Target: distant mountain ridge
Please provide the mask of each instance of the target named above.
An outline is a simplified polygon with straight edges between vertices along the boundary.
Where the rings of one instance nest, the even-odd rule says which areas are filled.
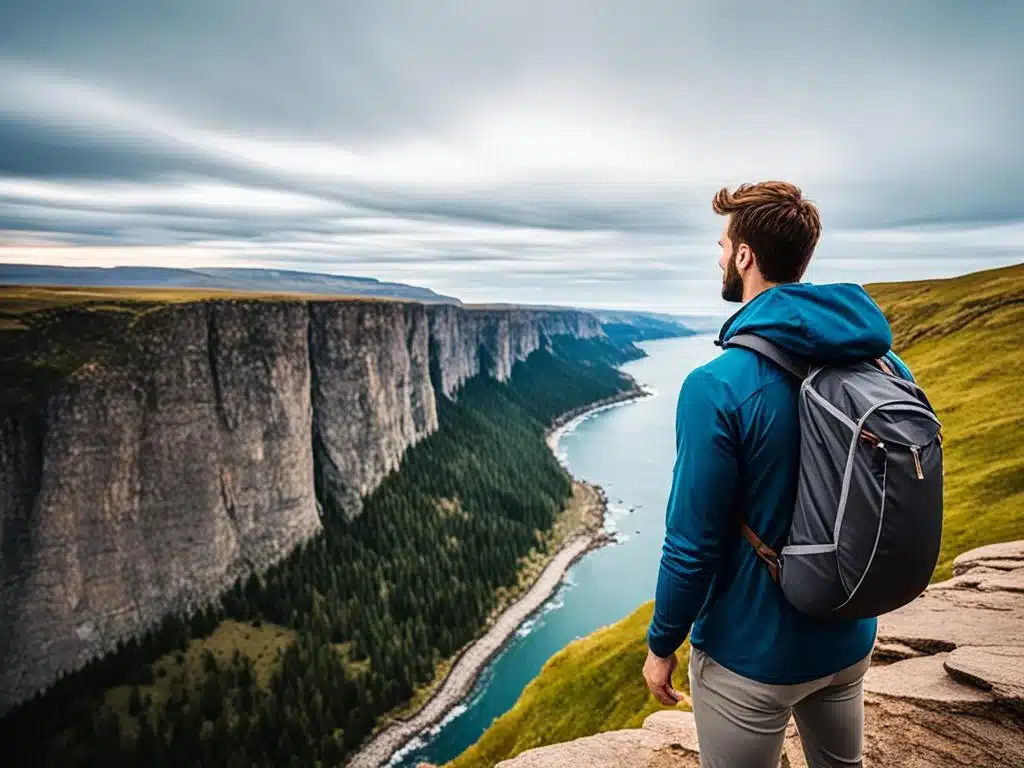
[[[678,314],[640,310],[619,310],[579,308],[595,315],[604,325],[616,325],[623,324],[647,329],[653,334],[664,332],[664,336],[652,335],[647,338],[659,338],[680,335],[690,335],[717,332],[728,316],[683,314]],[[687,332],[680,334],[675,332],[681,327]]]
[[[607,335],[617,342],[622,343],[669,338],[674,338],[695,335],[695,331],[672,316],[641,311],[611,310],[598,310],[588,309],[584,310],[597,317]]]
[[[717,331],[725,318],[691,315],[676,315],[638,310],[603,310],[562,305],[501,303],[467,304],[457,297],[441,294],[424,287],[366,277],[274,269],[222,267],[187,268],[138,266],[86,267],[0,263],[0,285],[18,285],[117,288],[177,288],[282,294],[337,295],[395,299],[433,304],[452,304],[474,309],[554,311],[578,310],[595,316],[609,337],[620,343],[679,337]]]
[[[236,291],[362,296],[411,300],[427,303],[463,304],[458,298],[437,293],[427,288],[372,278],[296,271],[253,268],[210,268],[192,269],[165,267],[73,267],[42,265],[0,264],[0,284],[108,287],[150,287],[193,288]]]

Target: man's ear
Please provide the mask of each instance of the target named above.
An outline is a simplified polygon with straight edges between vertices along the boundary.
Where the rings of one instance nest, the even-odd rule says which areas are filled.
[[[737,248],[735,258],[736,266],[738,271],[744,272],[755,264],[755,260],[754,253],[748,244],[742,242]]]

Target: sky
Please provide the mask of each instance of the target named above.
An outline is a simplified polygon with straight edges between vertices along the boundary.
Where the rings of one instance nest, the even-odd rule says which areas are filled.
[[[823,2],[492,0],[302,0],[117,0],[0,0],[0,262],[76,265],[254,266],[358,275],[418,284],[469,301],[497,301],[722,314],[717,241],[723,222],[710,208],[715,191],[747,181],[783,179],[796,183],[821,211],[824,233],[806,280],[858,282],[943,277],[1024,260],[1024,87],[1024,2]]]

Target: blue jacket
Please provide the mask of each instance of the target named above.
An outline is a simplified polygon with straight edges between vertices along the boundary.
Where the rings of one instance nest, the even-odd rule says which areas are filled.
[[[676,417],[676,459],[666,517],[666,530],[655,597],[655,610],[647,635],[650,650],[663,658],[676,650],[690,633],[691,646],[700,648],[720,664],[745,677],[771,684],[793,684],[829,675],[862,659],[874,646],[876,619],[835,621],[810,618],[791,607],[737,527],[741,515],[764,541],[778,550],[783,545],[794,505],[798,466],[799,430],[797,408],[798,381],[773,363],[746,349],[731,348],[687,376],[680,391]],[[798,283],[773,287],[748,302],[723,325],[718,344],[741,332],[755,332],[791,352],[820,362],[836,363],[886,355],[907,379],[911,373],[891,350],[892,335],[885,316],[865,291],[855,284],[817,285]]]

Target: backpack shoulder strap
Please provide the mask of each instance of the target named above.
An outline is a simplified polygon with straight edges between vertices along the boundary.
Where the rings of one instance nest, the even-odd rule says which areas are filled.
[[[802,381],[808,375],[809,365],[771,342],[757,335],[744,333],[736,335],[722,344],[723,348],[734,347],[745,348],[760,354],[772,361],[785,370]]]
[[[766,565],[773,581],[778,582],[780,574],[781,559],[778,553],[762,541],[754,531],[749,526],[745,521],[741,521],[741,531],[744,537],[754,550],[756,554]]]
[[[722,344],[723,348],[736,347],[746,348],[767,358],[802,382],[807,376],[811,367],[808,364],[761,337],[754,334],[738,334]],[[751,529],[745,520],[740,519],[741,532],[756,554],[765,564],[773,581],[779,582],[781,559],[776,551],[762,541],[758,535]]]

